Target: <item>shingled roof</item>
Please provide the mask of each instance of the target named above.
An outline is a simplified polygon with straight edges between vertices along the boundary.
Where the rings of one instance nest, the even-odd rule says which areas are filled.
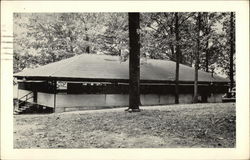
[[[32,69],[27,69],[14,75],[14,77],[22,78],[22,77],[39,79],[40,78],[47,79],[45,78],[68,79],[73,79],[75,78],[84,80],[85,79],[89,79],[98,80],[96,79],[129,80],[129,64],[128,60],[125,62],[121,62],[118,56],[101,55],[91,54],[82,54],[67,59],[52,63]],[[140,75],[140,80],[159,81],[175,81],[175,62],[167,60],[160,60],[148,59],[141,62]],[[179,77],[179,81],[190,82],[194,81],[194,68],[184,65],[180,65]],[[212,77],[210,73],[199,71],[199,82],[229,82],[229,80],[215,75]]]

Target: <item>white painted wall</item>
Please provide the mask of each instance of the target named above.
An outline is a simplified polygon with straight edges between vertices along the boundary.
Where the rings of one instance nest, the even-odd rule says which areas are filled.
[[[144,94],[140,96],[141,100],[141,104],[144,105],[155,105],[160,104],[160,95],[154,94]]]
[[[129,95],[127,94],[107,94],[106,97],[105,105],[108,106],[128,106],[129,104]]]
[[[56,112],[61,112],[65,111],[65,108],[71,108],[75,110],[82,109],[79,107],[86,107],[90,109],[92,108],[97,109],[102,107],[123,106],[128,106],[129,104],[129,95],[127,94],[74,94],[58,93],[56,96]],[[174,95],[165,95],[149,94],[145,94],[140,96],[142,105],[155,105],[170,104],[174,104],[175,100],[175,99]],[[37,95],[37,100],[38,104],[48,106],[53,108],[54,106],[54,94],[53,94],[38,92]],[[179,97],[179,102],[182,103],[192,103],[193,98],[192,94],[180,94]],[[214,94],[207,98],[209,103],[221,102],[221,96],[224,94]],[[25,95],[31,91],[18,89],[18,96],[19,98]],[[28,101],[32,102],[33,98]]]
[[[88,106],[104,106],[106,105],[105,100],[105,94],[63,94],[61,93],[56,95],[56,107],[69,107]]]
[[[192,103],[193,99],[193,95],[191,94],[180,94],[179,97],[179,103],[188,104],[188,103]]]
[[[207,100],[209,103],[217,103],[215,102],[219,103],[217,102],[222,102],[222,96],[225,94],[217,93],[215,94],[211,94],[210,98],[209,96]]]
[[[174,104],[175,102],[175,96],[170,94],[168,95],[160,95],[160,104]]]
[[[56,107],[58,108],[63,107],[61,108],[68,107],[89,107],[94,106],[92,107],[119,106],[128,106],[129,104],[129,95],[127,94],[72,94],[60,93],[56,95]],[[174,95],[166,95],[148,94],[144,94],[140,96],[142,105],[152,105],[169,104],[173,104],[175,103],[175,99]],[[180,94],[179,97],[179,102],[182,103],[192,103],[193,96],[190,94]],[[221,101],[218,96],[216,99],[211,99],[210,102],[219,102]]]
[[[18,98],[18,85],[13,85],[13,98]]]
[[[38,104],[50,107],[54,107],[54,94],[53,94],[38,92],[37,95],[37,102]]]

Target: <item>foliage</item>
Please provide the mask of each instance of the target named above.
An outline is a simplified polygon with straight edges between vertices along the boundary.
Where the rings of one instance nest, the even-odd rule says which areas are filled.
[[[57,61],[79,54],[89,53],[90,54],[99,54],[120,55],[122,61],[127,60],[129,47],[128,44],[128,18],[127,13],[14,13],[14,72],[18,72],[26,68],[31,68]],[[170,12],[146,13],[141,13],[140,28],[141,57],[147,58],[171,60],[176,61],[176,46],[179,45],[180,49],[180,63],[191,66],[194,66],[194,56],[197,36],[196,31],[196,27],[195,12],[179,12],[179,35],[180,39],[177,44],[175,36],[174,13]],[[200,61],[199,68],[210,73],[215,66],[215,72],[225,73],[229,76],[230,60],[230,27],[230,13],[210,12],[201,12],[200,53]]]

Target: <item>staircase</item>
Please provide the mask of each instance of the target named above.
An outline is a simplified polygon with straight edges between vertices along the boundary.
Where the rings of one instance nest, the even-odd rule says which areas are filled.
[[[33,95],[32,93],[34,92],[29,92],[29,93],[18,99],[15,99],[14,102],[14,115],[22,114],[39,113],[51,113],[53,112],[53,108],[41,105],[36,104],[38,103],[32,102],[27,101],[35,97]]]
[[[29,93],[18,99],[14,100],[14,114],[20,114],[30,110],[31,106],[32,106],[31,102],[28,102],[28,99],[29,101],[32,97],[33,99],[33,95],[32,93],[34,92],[29,92]]]

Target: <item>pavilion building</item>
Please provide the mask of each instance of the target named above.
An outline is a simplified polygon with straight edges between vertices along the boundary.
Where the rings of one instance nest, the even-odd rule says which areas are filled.
[[[51,108],[56,112],[60,112],[77,110],[105,108],[123,106],[128,106],[129,102],[129,61],[121,62],[118,56],[101,55],[91,54],[83,54],[32,69],[27,69],[13,75],[18,81],[18,99],[27,103],[32,103],[37,105]],[[141,62],[140,69],[140,97],[141,105],[156,105],[171,104],[175,103],[175,62],[168,60],[146,59]],[[213,103],[222,101],[222,96],[228,89],[229,80],[203,71],[198,71],[198,89],[199,101]],[[179,77],[179,103],[192,103],[194,86],[194,68],[180,64]]]

